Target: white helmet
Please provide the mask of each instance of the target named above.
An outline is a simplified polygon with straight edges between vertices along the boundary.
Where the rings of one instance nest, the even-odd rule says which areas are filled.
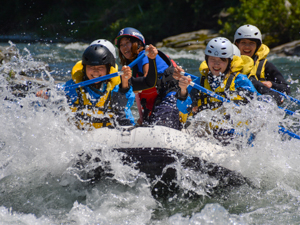
[[[233,48],[233,55],[239,56],[240,58],[241,54],[239,48],[234,44],[232,44]]]
[[[222,37],[216,37],[218,38],[214,38],[208,42],[208,43],[205,50],[205,55],[210,56],[212,56],[222,58],[231,58],[232,60],[233,54],[233,46],[231,42],[226,38]]]
[[[239,39],[256,39],[260,41],[261,44],[262,42],[262,36],[260,30],[256,27],[252,25],[248,24],[240,27],[236,30],[234,37],[234,43]]]
[[[105,39],[99,39],[94,41],[89,45],[100,44],[106,47],[113,55],[115,59],[117,58],[116,55],[116,51],[114,45],[109,41]]]

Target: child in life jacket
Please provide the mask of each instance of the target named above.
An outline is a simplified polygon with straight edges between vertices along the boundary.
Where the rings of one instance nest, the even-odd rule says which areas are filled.
[[[181,129],[181,124],[179,118],[179,111],[176,105],[176,100],[175,95],[178,88],[178,81],[175,80],[172,75],[174,70],[174,62],[166,55],[160,51],[157,50],[154,46],[149,45],[157,51],[155,59],[151,59],[145,56],[137,65],[133,67],[133,74],[130,81],[134,92],[138,93],[137,99],[137,107],[142,106],[143,111],[138,123],[145,122],[143,123],[154,125],[161,125],[177,129]],[[128,27],[121,30],[115,40],[115,44],[119,50],[119,57],[122,65],[127,65],[145,51],[145,40],[143,35],[137,30],[130,27]]]
[[[202,62],[199,69],[202,76],[194,80],[193,82],[217,94],[238,104],[244,104],[248,103],[249,99],[253,97],[253,94],[257,92],[252,83],[241,71],[248,71],[252,68],[253,64],[249,63],[248,70],[244,60],[240,57],[234,54],[234,48],[232,43],[228,39],[221,37],[211,39],[205,48],[205,61]],[[178,98],[177,105],[181,112],[187,115],[194,115],[203,110],[209,109],[214,110],[219,108],[222,106],[223,102],[204,93],[190,87],[188,87],[192,79],[188,77],[180,74],[185,71],[181,67],[176,67],[173,75],[175,79],[179,80],[179,85],[180,89],[177,93],[176,97]],[[224,129],[216,127],[212,127],[214,136],[218,138],[221,136],[232,136],[235,130],[231,129]],[[229,120],[231,115],[224,114],[224,119]]]
[[[122,71],[125,73],[119,77],[119,76],[100,82],[95,83],[87,86],[72,89],[65,91],[67,98],[72,110],[75,114],[75,119],[77,126],[81,129],[99,128],[104,127],[122,125],[131,125],[134,123],[134,119],[129,109],[132,105],[134,101],[134,95],[132,88],[128,82],[132,75],[131,68],[123,66]],[[117,72],[115,68],[115,57],[108,48],[101,44],[93,44],[87,47],[82,56],[82,60],[76,63],[72,70],[72,79],[66,82],[64,86],[68,86],[85,81]],[[45,92],[38,92],[37,96],[46,98]]]
[[[105,39],[99,39],[95,40],[89,45],[100,44],[104,46],[112,53],[115,60],[115,66],[114,66],[116,70],[118,70],[118,66],[116,62],[117,57],[116,52],[115,46],[109,41]]]
[[[270,88],[274,89],[280,92],[285,92],[283,93],[290,94],[290,90],[289,86],[280,72],[272,63],[267,60],[267,57],[270,51],[270,49],[266,45],[262,43],[262,36],[260,30],[256,27],[250,24],[239,27],[236,31],[234,37],[234,42],[239,49],[242,55],[246,55],[250,57],[254,60],[254,67],[248,75],[248,77],[252,82],[259,93],[263,95],[271,95],[278,105],[282,104],[283,100],[282,96],[278,93],[271,90]]]

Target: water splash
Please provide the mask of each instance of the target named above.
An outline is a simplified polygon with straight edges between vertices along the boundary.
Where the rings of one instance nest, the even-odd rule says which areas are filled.
[[[210,195],[207,185],[217,185],[218,180],[213,180],[205,174],[199,174],[195,171],[184,168],[180,160],[169,166],[179,175],[173,182],[179,187],[179,191],[160,197],[156,197],[153,183],[132,164],[122,164],[122,154],[112,151],[103,144],[87,141],[88,132],[75,129],[69,118],[72,114],[64,97],[54,89],[53,75],[60,69],[48,73],[42,69],[41,73],[42,85],[53,89],[51,102],[35,97],[34,91],[41,89],[40,85],[34,83],[32,89],[23,97],[15,96],[8,87],[11,86],[7,70],[13,69],[17,72],[15,80],[22,83],[20,73],[22,69],[34,67],[35,61],[32,55],[41,56],[37,50],[33,54],[29,52],[30,45],[17,57],[0,66],[0,102],[2,106],[0,110],[1,119],[0,130],[0,202],[1,206],[0,215],[2,224],[22,222],[33,224],[54,224],[65,223],[69,224],[106,223],[118,224],[122,223],[135,224],[195,224],[199,223],[208,224],[212,221],[216,223],[229,224],[239,223],[244,224],[274,224],[278,223],[287,224],[299,221],[298,207],[299,203],[299,140],[278,134],[278,124],[285,126],[297,133],[299,129],[299,119],[286,116],[275,104],[256,101],[240,109],[226,103],[226,111],[234,116],[231,124],[225,124],[229,129],[232,125],[242,135],[234,139],[217,154],[225,156],[222,163],[250,178],[255,186],[244,185]],[[109,162],[109,167],[104,167],[109,176],[94,183],[90,183],[75,176],[74,163],[82,151],[94,154],[93,159],[99,157],[105,162]],[[66,49],[65,47],[38,45],[39,48],[52,48],[44,59],[48,59],[51,55],[61,59],[68,71],[80,56],[75,47]],[[201,123],[216,123],[210,118],[223,119],[221,109],[218,113],[204,112],[195,118],[195,135],[202,134],[204,140],[214,145],[220,145],[219,141],[209,134]],[[174,53],[170,50],[174,57],[183,58],[191,52]],[[250,133],[255,133],[256,137],[250,146],[247,142]],[[289,72],[294,86],[297,82],[296,72]],[[247,128],[238,125],[240,121],[248,121]],[[91,149],[103,149],[101,155],[95,153]],[[203,60],[200,53],[195,60]],[[65,51],[59,55],[57,49]],[[67,62],[63,59],[67,53]],[[229,151],[235,154],[230,156]]]

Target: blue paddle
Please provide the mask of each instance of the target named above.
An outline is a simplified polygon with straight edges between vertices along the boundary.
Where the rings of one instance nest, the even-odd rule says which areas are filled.
[[[118,72],[110,74],[100,77],[89,80],[84,81],[79,83],[68,86],[63,87],[64,91],[68,91],[68,90],[72,89],[89,85],[95,83],[100,82],[105,80],[110,79],[114,77],[122,75],[124,73],[121,71]],[[143,53],[139,56],[133,61],[128,65],[131,68],[136,65],[139,61],[143,59],[145,55],[148,55],[144,53]]]
[[[297,103],[298,104],[300,105],[300,100],[299,100],[288,95],[278,91],[274,89],[270,88],[272,91],[276,92],[285,97],[285,98]]]
[[[223,102],[230,102],[230,100],[223,97],[217,94],[216,93],[209,90],[199,85],[194,83],[195,82],[191,82],[190,85],[195,88],[202,92],[207,94]]]
[[[281,126],[277,126],[279,127],[279,132],[288,134],[290,136],[297,139],[300,139],[300,136],[292,132]]]
[[[194,83],[192,81],[190,85],[198,90],[211,96],[223,102],[230,102],[230,100],[225,98],[221,96],[216,94],[216,93],[209,90],[199,85]],[[278,127],[280,132],[285,133],[292,137],[300,140],[300,136],[290,131],[283,127],[279,126]],[[193,78],[193,79],[197,78],[197,77],[188,73],[181,72],[182,75],[189,76]],[[295,113],[289,110],[284,109],[288,114],[292,115]],[[284,108],[278,107],[282,109]]]

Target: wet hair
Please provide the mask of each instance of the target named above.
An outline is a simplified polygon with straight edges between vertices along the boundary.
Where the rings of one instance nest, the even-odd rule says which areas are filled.
[[[138,53],[144,49],[144,48],[141,41],[138,39],[134,37],[126,36],[122,38],[128,38],[131,43],[132,43],[131,51],[135,59],[137,57]],[[120,48],[118,49],[119,51],[119,56],[121,63],[122,66],[127,65],[131,62],[129,60],[125,58],[125,57],[120,50]],[[121,39],[120,40],[121,42]]]
[[[110,72],[111,65],[110,64],[106,64],[106,73],[109,74]]]
[[[228,61],[228,64],[226,70],[224,72],[225,75],[229,72],[231,68],[230,69],[232,60],[231,58],[219,58],[224,62]],[[209,70],[208,58],[210,57],[207,55],[205,55],[205,60],[208,67]]]

